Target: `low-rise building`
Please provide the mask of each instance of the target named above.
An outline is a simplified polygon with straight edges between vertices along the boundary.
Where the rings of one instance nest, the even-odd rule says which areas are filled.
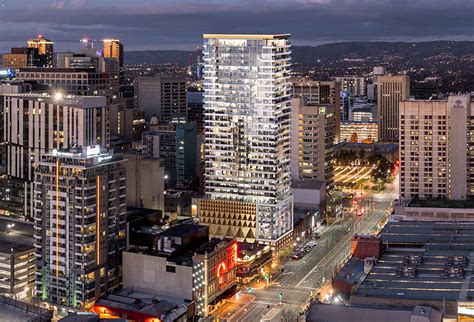
[[[34,295],[35,285],[35,274],[36,270],[34,241],[33,234],[34,230],[33,225],[0,217],[0,295],[4,295],[15,299],[22,300],[30,298]],[[0,320],[2,315],[0,312]]]
[[[238,256],[237,263],[238,261],[237,271],[236,273],[237,277],[237,281],[243,283],[248,283],[257,277],[261,277],[265,278],[271,272],[267,269],[264,268],[271,263],[272,257],[272,251],[269,245],[260,244],[256,243],[252,244],[246,243],[239,243]]]
[[[138,292],[133,292],[123,289],[97,301],[94,307],[94,312],[98,313],[100,318],[122,318],[127,320],[152,322],[156,321],[163,322],[185,322],[190,320],[194,314],[194,309],[193,302],[177,298],[159,296]]]
[[[192,224],[182,224],[170,228],[156,234],[155,246],[146,248],[135,248],[123,253],[123,287],[137,292],[142,292],[167,297],[180,298],[195,302],[196,315],[207,316],[221,300],[219,296],[235,286],[238,249],[237,242],[231,239],[209,239],[209,231],[207,226]]]
[[[360,310],[367,308],[382,310],[390,310],[394,308],[412,311],[420,306],[427,307],[424,311],[435,310],[442,313],[445,319],[461,318],[474,315],[467,304],[474,296],[472,281],[474,242],[472,238],[474,232],[474,222],[460,221],[404,221],[400,222],[389,222],[381,231],[378,238],[361,237],[353,243],[353,257],[339,273],[333,281],[333,286],[336,290],[334,297],[355,308],[351,309]],[[438,317],[437,320],[426,319],[420,321],[441,321]],[[344,288],[344,279],[348,282]]]

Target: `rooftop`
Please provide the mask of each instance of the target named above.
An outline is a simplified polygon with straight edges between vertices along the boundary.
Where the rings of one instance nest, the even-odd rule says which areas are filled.
[[[471,280],[474,268],[474,223],[468,222],[389,222],[384,228],[381,233],[382,242],[386,247],[381,257],[354,293],[357,296],[378,298],[388,298],[441,301],[470,301],[474,299],[474,280]]]
[[[419,312],[425,312],[424,315],[429,317],[428,321],[441,321],[441,313],[430,307],[420,306],[416,306],[414,310],[409,309],[387,308],[389,307],[379,308],[360,306],[331,305],[327,304],[313,303],[308,310],[306,321],[313,322],[342,321],[360,322],[373,321],[396,322],[408,322],[413,321],[411,316],[420,316]]]
[[[179,237],[181,237],[187,234],[195,232],[200,230],[207,229],[208,229],[208,226],[195,224],[178,224],[180,225],[173,226],[168,229],[164,230],[161,234],[164,236]]]
[[[34,237],[33,239],[34,230],[33,225],[28,223],[23,222],[9,219],[4,217],[0,217],[0,253],[11,253],[13,248],[13,252],[22,252],[30,250],[34,251]]]
[[[260,34],[261,35],[255,34],[204,34],[203,37],[205,39],[215,38],[226,39],[285,39],[289,38],[292,34],[283,34],[267,35],[269,34],[264,35]]]
[[[194,251],[197,254],[204,254],[213,252],[218,246],[220,244],[223,242],[229,243],[233,240],[229,238],[220,239],[216,238],[212,238],[206,243]]]
[[[151,316],[158,317],[164,321],[166,316],[171,322],[181,316],[187,314],[188,306],[192,303],[187,300],[169,297],[166,297],[143,293],[135,292],[126,289],[122,289],[101,299],[96,302],[96,306],[102,306],[145,314]]]
[[[59,104],[63,106],[67,106],[83,108],[87,108],[106,107],[106,98],[102,96],[88,96],[64,95],[59,92],[54,94],[29,92],[30,93],[14,94],[9,94],[8,97],[18,98],[31,101],[43,102],[51,104]]]
[[[436,199],[420,199],[416,198],[409,202],[409,207],[414,207],[437,208],[474,208],[474,197],[466,200],[458,200]]]

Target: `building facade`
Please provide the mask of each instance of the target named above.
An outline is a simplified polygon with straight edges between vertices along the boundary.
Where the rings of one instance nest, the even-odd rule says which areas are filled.
[[[45,153],[36,165],[34,192],[35,240],[37,266],[36,285],[36,294],[42,301],[83,309],[90,309],[98,298],[117,288],[121,283],[121,254],[126,245],[126,211],[125,170],[122,165],[123,159],[121,155],[112,155],[98,145],[86,147]]]
[[[45,59],[45,67],[53,67],[54,59],[54,42],[44,37],[43,35],[39,34],[37,38],[29,39],[27,42],[27,47],[30,48],[37,48],[38,50],[38,54],[40,55],[44,55]]]
[[[30,299],[34,295],[36,266],[35,263],[35,251],[33,235],[34,232],[33,227],[30,223],[23,223],[6,218],[0,218],[0,294],[14,299],[21,300]]]
[[[399,102],[406,100],[410,97],[410,76],[402,75],[400,76],[382,76],[378,77],[378,85],[377,92],[378,96],[377,103],[377,115],[379,119],[379,137],[381,141],[398,142],[399,132]]]
[[[351,97],[360,96],[365,96],[366,94],[366,82],[364,77],[354,76],[341,76],[339,77],[335,77],[336,83],[337,81],[340,85],[341,91],[343,91],[349,93]]]
[[[400,198],[408,201],[414,198],[425,199],[438,198],[452,200],[466,200],[474,194],[474,152],[472,152],[474,145],[474,106],[471,95],[451,96],[446,100],[411,100],[400,103],[400,137],[399,141],[400,161]]]
[[[328,190],[332,189],[334,185],[334,174],[332,160],[334,152],[334,145],[336,114],[336,109],[334,105],[306,105],[304,98],[293,98],[292,103],[291,147],[291,177],[295,180],[318,180],[324,182]]]
[[[148,155],[161,158],[165,171],[166,179],[166,187],[174,187],[183,188],[187,186],[196,178],[197,160],[197,142],[196,123],[180,123],[160,124],[150,125],[150,131],[144,132],[142,141]]]
[[[291,233],[293,220],[292,196],[290,189],[290,162],[291,84],[289,80],[289,73],[291,57],[289,35],[209,35],[204,35],[204,77],[205,141],[204,145],[205,173],[205,197],[199,205],[200,222],[210,226],[210,235],[220,237],[227,236],[251,242],[256,240],[275,244],[285,236]]]
[[[333,81],[316,81],[305,79],[292,79],[293,87],[293,96],[296,98],[301,97],[306,99],[306,105],[310,106],[323,104],[326,105],[333,105],[335,113],[335,138],[335,143],[339,142],[340,134],[340,121],[344,120],[344,116],[340,113],[346,110],[338,108],[341,106],[341,95],[340,97],[341,88],[340,83]]]
[[[341,123],[341,142],[358,142],[373,143],[378,141],[378,133],[379,135],[378,124],[375,122],[359,122],[354,121],[350,122],[345,122]]]
[[[72,96],[55,96],[32,93],[24,94],[10,94],[4,96],[4,117],[3,132],[6,151],[6,174],[9,191],[3,200],[18,201],[10,204],[10,208],[6,210],[28,219],[32,218],[34,167],[35,163],[40,161],[42,154],[53,149],[61,149],[73,146],[85,146],[97,144],[106,147],[109,141],[108,116],[106,100],[104,97]]]
[[[106,96],[110,96],[111,92],[110,90],[108,74],[89,69],[63,68],[20,68],[16,76],[17,80],[31,81],[33,80],[41,84],[49,86],[49,88],[63,91],[68,94],[76,95],[95,96],[93,95]]]
[[[153,116],[157,116],[160,123],[185,123],[187,120],[187,110],[186,81],[184,78],[168,76],[160,76],[158,77],[138,77],[134,80],[136,103],[136,108],[144,112],[147,119],[149,119]]]

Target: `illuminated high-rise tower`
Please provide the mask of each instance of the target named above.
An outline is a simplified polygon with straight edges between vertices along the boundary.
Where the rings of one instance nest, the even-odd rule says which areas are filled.
[[[226,236],[236,238],[240,241],[252,241],[267,242],[278,247],[286,242],[286,238],[292,230],[293,218],[293,199],[290,189],[290,134],[291,112],[291,84],[289,80],[290,56],[290,48],[289,35],[209,35],[204,35],[204,59],[205,161],[205,198],[198,201],[197,210],[201,222],[210,226],[210,235],[220,237]]]
[[[45,57],[46,67],[53,67],[54,53],[54,42],[44,37],[43,35],[39,34],[37,38],[31,39],[28,40],[27,45],[28,48],[37,48],[38,50],[38,54],[40,55],[44,55]]]
[[[119,63],[120,71],[120,83],[121,85],[124,81],[124,74],[123,67],[124,61],[123,46],[119,39],[104,39],[103,42],[103,57],[106,58],[112,58],[116,59]]]

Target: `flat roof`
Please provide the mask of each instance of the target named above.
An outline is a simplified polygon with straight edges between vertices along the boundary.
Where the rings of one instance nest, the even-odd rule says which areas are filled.
[[[208,229],[208,226],[196,224],[178,224],[180,225],[173,226],[161,232],[161,235],[166,236],[178,237],[182,237],[186,235],[187,234],[195,232],[201,230]]]
[[[408,207],[415,207],[438,208],[474,208],[474,198],[470,198],[465,200],[458,200],[436,199],[421,199],[415,198],[409,202]]]
[[[28,223],[9,219],[4,217],[0,217],[0,253],[11,253],[12,248],[14,252],[22,252],[30,250],[34,250],[34,237],[33,239],[34,229],[33,224]],[[15,225],[12,227],[8,229],[8,225]]]
[[[69,106],[81,108],[86,108],[105,107],[107,104],[105,96],[84,96],[67,94],[61,95],[54,95],[47,93],[42,93],[28,92],[30,93],[7,94],[5,96],[33,101],[43,101],[47,103],[54,104],[59,104],[63,106]]]
[[[22,310],[16,309],[12,307],[4,305],[5,304],[0,304],[0,321],[29,321],[33,317],[37,316],[36,315],[32,313],[28,313]]]
[[[385,248],[382,255],[363,281],[357,288],[353,295],[364,297],[443,301],[464,301],[474,299],[474,279],[470,280],[474,270],[474,222],[418,222],[389,222],[382,230],[380,235]],[[454,274],[460,270],[462,274]],[[417,273],[410,274],[413,270]]]
[[[289,38],[292,34],[276,34],[272,35],[268,34],[203,34],[203,38],[207,39],[211,38],[230,39],[285,39]]]

